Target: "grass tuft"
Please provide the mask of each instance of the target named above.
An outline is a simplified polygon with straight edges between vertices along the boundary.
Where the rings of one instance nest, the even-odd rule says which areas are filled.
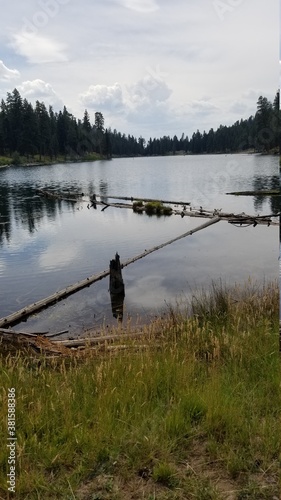
[[[188,498],[219,500],[227,497],[228,491],[236,491],[234,499],[267,499],[279,496],[280,416],[279,292],[277,283],[259,285],[250,282],[244,287],[225,288],[221,283],[212,286],[210,293],[195,297],[183,310],[170,310],[170,314],[144,327],[142,337],[134,340],[122,338],[112,346],[71,353],[68,357],[34,359],[30,353],[1,351],[0,378],[1,385],[0,430],[1,441],[5,444],[7,437],[7,418],[8,388],[16,388],[17,468],[17,499],[55,499],[75,498],[82,500],[90,498],[116,499],[149,498],[182,500]],[[6,496],[7,451],[4,445],[0,450],[0,496]]]

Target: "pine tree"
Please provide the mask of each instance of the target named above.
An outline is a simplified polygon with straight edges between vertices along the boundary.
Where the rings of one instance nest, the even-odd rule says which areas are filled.
[[[22,146],[22,154],[26,154],[27,156],[31,155],[32,156],[38,152],[39,142],[39,130],[36,115],[32,106],[25,98],[23,101],[23,106],[22,115],[23,123]]]
[[[97,141],[98,146],[100,155],[104,154],[103,153],[103,145],[104,125],[104,118],[102,113],[100,112],[96,112],[95,115],[95,129],[96,133]]]
[[[7,139],[8,143],[7,145],[10,154],[17,151],[22,153],[22,146],[23,124],[22,116],[23,106],[22,99],[18,90],[14,89],[12,93],[8,93],[7,96],[6,107],[7,105],[7,115],[9,126],[9,131]]]
[[[257,102],[256,122],[257,126],[257,145],[259,149],[264,149],[267,151],[270,149],[274,134],[271,125],[272,109],[272,105],[269,100],[265,97],[260,96]]]
[[[51,140],[51,133],[50,118],[48,112],[44,103],[42,102],[36,101],[35,112],[37,120],[38,130],[38,134],[39,138],[38,145],[40,160],[43,158],[41,157],[47,155],[51,152],[49,147]]]

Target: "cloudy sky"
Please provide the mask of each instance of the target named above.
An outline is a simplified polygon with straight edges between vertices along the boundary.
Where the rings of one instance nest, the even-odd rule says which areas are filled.
[[[27,0],[10,0],[1,11],[0,26],[0,100],[15,88],[31,102],[42,101],[58,110],[64,106],[79,119],[87,108],[93,121],[96,110],[103,113],[106,127],[147,139],[167,135],[191,134],[198,129],[203,132],[223,124],[229,125],[242,117],[247,118],[256,111],[256,102],[259,95],[273,99],[279,84],[279,0]]]

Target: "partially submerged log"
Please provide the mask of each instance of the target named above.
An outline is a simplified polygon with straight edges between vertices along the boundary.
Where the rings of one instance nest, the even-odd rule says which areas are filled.
[[[62,200],[71,202],[75,202],[79,201],[79,200],[83,194],[82,192],[81,194],[69,193],[66,194],[54,192],[42,189],[36,189],[37,194],[38,194],[47,198],[54,199]]]
[[[55,333],[49,333],[45,335],[45,338],[51,338],[59,336],[64,334],[69,333],[69,330],[65,330]]]
[[[96,275],[93,275],[77,283],[70,285],[62,290],[55,293],[50,296],[45,298],[25,307],[18,311],[6,317],[0,318],[0,328],[19,323],[35,312],[39,311],[80,290],[104,278],[110,274],[110,270],[106,270]],[[158,250],[179,240],[195,233],[211,225],[220,221],[220,217],[213,217],[212,219],[197,227],[191,230],[186,232],[179,236],[143,252],[135,257],[128,260],[121,264],[121,268],[125,267],[138,260]]]
[[[70,285],[62,290],[55,293],[45,298],[25,307],[14,313],[6,317],[0,319],[0,327],[5,327],[9,325],[13,325],[18,323],[32,314],[37,311],[41,310],[86,287],[97,281],[98,281],[109,275],[109,270],[100,273],[96,275],[93,275],[77,283]]]
[[[149,198],[142,198],[134,197],[116,196],[110,195],[112,196],[107,195],[107,198],[110,199],[117,199],[131,201],[136,201],[151,202],[155,202],[160,201],[158,202],[164,203],[178,205],[190,205],[190,202],[182,201],[174,201],[160,200]]]
[[[174,215],[181,215],[181,217],[185,217],[185,216],[211,219],[217,215],[223,220],[233,223],[239,223],[258,225],[256,224],[279,226],[279,222],[275,222],[271,217],[278,217],[280,214],[276,214],[261,216],[254,216],[248,215],[244,213],[236,214],[232,213],[222,212],[216,209],[212,211],[201,209],[203,210],[179,211],[174,211]]]
[[[248,226],[253,225],[253,227],[254,227],[259,224],[265,224],[268,226],[272,225],[270,224],[278,225],[278,223],[273,223],[271,219],[272,218],[262,217],[252,217],[248,216],[240,217],[237,216],[228,220],[228,223],[235,225],[240,225],[240,226],[244,225]]]
[[[38,337],[36,336],[40,334],[33,333],[23,332],[17,332],[13,330],[10,329],[0,328],[0,335],[4,333],[6,334],[17,335],[21,335],[29,337]]]
[[[176,208],[172,209],[168,215],[172,214],[191,217],[206,218],[212,218],[218,215],[223,220],[227,220],[237,218],[244,216],[246,221],[253,219],[253,224],[256,225],[256,220],[258,224],[279,225],[279,222],[268,220],[275,216],[275,215],[257,217],[245,214],[238,214],[222,212],[221,209],[207,210],[202,207],[198,210],[191,207],[190,202],[159,200],[148,198],[125,197],[119,196],[108,196],[107,194],[106,199],[127,200],[133,202],[158,202],[182,207],[180,210]],[[119,208],[134,209],[134,211],[143,213],[145,210],[145,206],[135,207],[131,204],[125,203],[107,202],[103,201],[101,195],[92,194],[90,197],[91,206],[88,202],[87,208],[93,207],[95,208],[99,205],[103,206],[101,211],[105,211],[108,207]],[[87,200],[80,197],[85,195],[83,194],[69,194],[68,197],[64,194],[57,193],[41,189],[37,189],[38,194],[52,198],[73,202],[81,201],[82,202],[87,202]],[[249,195],[253,196],[258,194],[262,195],[280,195],[279,190],[273,190],[269,191],[258,191],[260,192],[248,191],[226,193],[231,195]],[[96,200],[99,195],[100,200]],[[249,222],[244,223],[249,225]]]
[[[158,250],[177,241],[193,234],[207,227],[220,221],[220,217],[213,217],[212,219],[197,227],[184,233],[183,234],[168,241],[164,243],[154,247],[149,250],[146,250],[142,253],[137,256],[127,260],[125,263],[121,264],[122,268],[127,266],[136,261],[148,255],[153,252]]]
[[[249,191],[244,191],[230,192],[226,193],[226,195],[245,196],[280,196],[280,189],[273,189],[269,190],[257,190],[252,191],[248,190]]]

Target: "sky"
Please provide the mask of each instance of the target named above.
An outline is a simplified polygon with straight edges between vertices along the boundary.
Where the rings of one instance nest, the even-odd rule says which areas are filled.
[[[0,23],[0,100],[15,88],[30,102],[43,101],[58,111],[64,106],[77,118],[83,118],[84,110],[88,110],[93,124],[95,111],[103,112],[105,127],[148,140],[152,137],[191,135],[198,129],[202,132],[222,125],[228,125],[256,113],[256,101],[261,94],[272,101],[279,86],[279,0],[170,0],[26,0],[10,0],[1,11]]]

